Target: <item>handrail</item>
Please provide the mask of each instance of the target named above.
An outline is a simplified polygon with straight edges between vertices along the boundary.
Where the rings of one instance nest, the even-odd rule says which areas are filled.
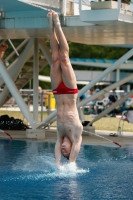
[[[118,0],[118,7],[116,8],[121,9],[121,0]]]
[[[79,15],[81,13],[82,7],[82,0],[79,0]]]

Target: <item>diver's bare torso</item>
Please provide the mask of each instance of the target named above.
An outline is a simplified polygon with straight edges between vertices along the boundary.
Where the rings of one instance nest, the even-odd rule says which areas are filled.
[[[83,128],[81,122],[80,123],[78,112],[76,106],[76,102],[77,94],[63,94],[61,95],[55,95],[56,100],[57,104],[57,130],[58,138],[60,139],[60,143],[65,135],[66,136],[70,139],[71,143],[72,142],[80,140]]]

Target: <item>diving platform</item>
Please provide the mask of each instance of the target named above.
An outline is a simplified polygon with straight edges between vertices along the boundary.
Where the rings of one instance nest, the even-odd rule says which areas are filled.
[[[32,37],[49,39],[48,21],[46,16],[49,9],[53,9],[59,13],[63,30],[68,41],[73,42],[79,43],[99,45],[112,44],[133,44],[132,35],[133,37],[133,13],[130,9],[130,5],[121,3],[120,0],[118,2],[112,1],[91,2],[85,1],[89,3],[83,3],[82,0],[60,0],[56,1],[52,0],[50,1],[44,0],[43,2],[43,6],[40,6],[42,1],[40,0],[35,4],[34,0],[27,1],[23,0],[19,1],[17,0],[13,0],[10,2],[7,0],[0,0],[0,6],[1,10],[0,15],[0,28],[1,30],[0,39],[9,39],[30,38]],[[26,2],[34,2],[28,4]],[[58,1],[58,5],[54,4]],[[114,4],[116,6],[110,6]]]
[[[100,24],[99,23],[104,21],[104,23],[114,21],[120,21],[124,22],[133,23],[133,17],[132,13],[130,9],[130,5],[123,3],[110,0],[112,1],[108,1],[92,2],[90,4],[91,10],[82,10],[80,11],[80,15],[81,21],[96,23]]]

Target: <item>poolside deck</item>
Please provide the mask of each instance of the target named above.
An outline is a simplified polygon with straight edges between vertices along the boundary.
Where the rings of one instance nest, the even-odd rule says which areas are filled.
[[[133,148],[133,133],[129,132],[123,132],[123,135],[121,136],[113,137],[109,136],[109,135],[111,131],[99,130],[94,131],[101,136],[103,136],[107,138],[108,139],[112,140],[121,144],[123,148],[124,147],[129,147]],[[56,129],[51,129],[49,130],[45,130],[45,139],[38,140],[34,139],[27,139],[26,135],[26,131],[6,131],[14,138],[12,139],[19,140],[34,140],[40,142],[40,141],[49,142],[55,142],[56,140]],[[82,144],[95,145],[112,146],[116,147],[115,146],[114,144],[101,138],[97,137],[94,135],[87,134],[83,133],[83,139]],[[3,133],[0,133],[0,139],[9,139],[9,137]]]

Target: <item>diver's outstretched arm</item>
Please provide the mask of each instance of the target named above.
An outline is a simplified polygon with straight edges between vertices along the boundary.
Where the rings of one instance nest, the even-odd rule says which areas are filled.
[[[61,163],[62,154],[61,153],[61,144],[59,140],[58,141],[58,137],[56,142],[55,149],[55,160],[57,167],[59,167]]]
[[[82,135],[78,141],[75,141],[73,142],[71,152],[69,158],[69,162],[75,162],[81,147],[82,139]]]

